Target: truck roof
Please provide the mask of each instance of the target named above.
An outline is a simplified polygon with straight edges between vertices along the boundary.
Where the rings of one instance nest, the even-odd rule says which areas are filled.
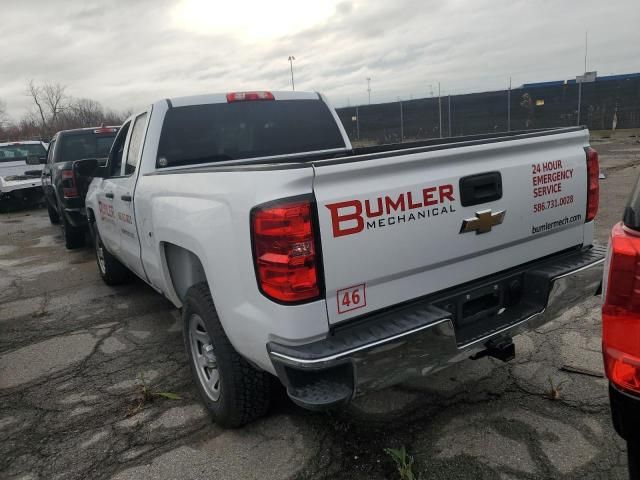
[[[276,101],[281,100],[320,100],[321,96],[317,92],[299,91],[233,91],[229,92],[187,96],[168,98],[159,102],[166,102],[171,106],[176,107],[208,104],[221,103],[228,103],[228,95],[233,94],[247,94],[251,93],[266,94],[271,94]]]
[[[43,142],[35,140],[28,140],[26,141],[18,141],[0,142],[0,147],[9,146],[25,145],[42,144]]]
[[[86,127],[74,129],[62,130],[56,133],[54,136],[58,136],[62,134],[66,135],[77,135],[89,132],[89,131],[106,129],[104,133],[107,133],[106,130],[113,130],[113,133],[117,133],[120,127],[119,125],[115,126],[106,126],[102,126]]]

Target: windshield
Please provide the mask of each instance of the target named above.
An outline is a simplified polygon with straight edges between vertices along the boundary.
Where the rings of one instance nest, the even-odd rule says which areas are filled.
[[[317,100],[281,100],[277,101],[251,101],[179,107],[170,109],[166,114],[159,144],[157,163],[159,167],[260,157],[344,148],[345,144],[334,118],[324,102]]]
[[[60,150],[57,154],[56,163],[89,158],[106,158],[108,155],[117,132],[106,134],[98,134],[91,132],[86,133],[64,136],[59,140],[60,144]]]
[[[0,162],[8,162],[25,161],[28,155],[29,156],[35,155],[41,157],[46,155],[46,151],[42,144],[39,143],[35,144],[15,144],[0,146]]]

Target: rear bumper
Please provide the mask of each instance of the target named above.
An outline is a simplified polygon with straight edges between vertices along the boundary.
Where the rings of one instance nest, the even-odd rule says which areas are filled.
[[[267,343],[269,355],[279,377],[294,402],[308,409],[321,409],[348,402],[353,397],[368,391],[384,388],[398,383],[411,377],[428,375],[468,358],[501,340],[538,327],[597,293],[600,287],[605,251],[604,247],[594,247],[577,251],[573,251],[539,261],[386,311],[368,316],[335,330],[326,339],[303,345],[285,345],[274,342]],[[491,316],[460,318],[460,306],[455,304],[462,297],[492,288],[501,292],[516,281],[522,291],[518,303],[503,309]]]
[[[640,396],[636,396],[625,392],[610,384],[609,390],[612,418],[615,429],[620,436],[629,442],[633,443],[640,444]]]
[[[24,180],[20,180],[10,181],[0,178],[0,193],[3,194],[8,193],[15,192],[28,189],[42,189],[42,185],[41,181],[39,177],[35,177],[32,179]]]

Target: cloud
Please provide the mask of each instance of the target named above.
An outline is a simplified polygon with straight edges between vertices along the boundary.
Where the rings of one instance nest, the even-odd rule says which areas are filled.
[[[0,94],[13,118],[18,118],[30,105],[24,93],[27,80],[61,82],[73,96],[95,99],[115,109],[139,108],[160,98],[192,94],[245,89],[290,89],[289,55],[295,55],[294,70],[297,89],[324,91],[336,106],[367,102],[366,77],[371,77],[372,102],[427,96],[441,83],[443,94],[505,88],[511,75],[514,86],[525,82],[575,77],[583,68],[584,34],[589,25],[589,69],[597,69],[600,74],[640,71],[640,55],[636,54],[640,39],[640,11],[635,0],[620,0],[616,2],[528,0],[399,0],[393,1],[337,0],[315,12],[312,2],[304,0],[239,1],[223,3],[213,0],[189,17],[176,15],[185,0],[170,0],[55,2],[44,0],[3,0],[3,18],[12,20],[0,22],[0,37],[5,45],[0,62]],[[261,22],[270,22],[269,28],[259,28]]]

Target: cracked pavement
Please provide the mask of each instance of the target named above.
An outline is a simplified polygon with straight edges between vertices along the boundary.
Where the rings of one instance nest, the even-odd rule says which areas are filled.
[[[45,210],[25,210],[0,215],[0,477],[28,479],[173,479],[230,478],[367,479],[399,478],[384,448],[405,446],[415,458],[414,471],[424,479],[535,479],[539,478],[626,479],[626,446],[614,432],[610,421],[606,382],[601,375],[599,298],[593,298],[540,329],[515,338],[517,358],[506,364],[490,359],[467,361],[439,373],[361,398],[348,412],[328,414],[309,413],[294,406],[281,391],[269,416],[240,430],[222,430],[212,423],[199,403],[184,354],[179,313],[168,302],[140,281],[113,289],[100,281],[91,248],[65,251],[59,228],[50,225]],[[634,138],[593,142],[601,155],[601,166],[608,178],[601,183],[601,202],[596,237],[605,242],[611,225],[620,218],[624,202],[640,170],[640,146]],[[158,397],[138,407],[142,380],[154,392],[178,393],[180,401]],[[562,370],[563,365],[589,371],[596,376]],[[556,401],[548,398],[552,388],[558,393]]]

